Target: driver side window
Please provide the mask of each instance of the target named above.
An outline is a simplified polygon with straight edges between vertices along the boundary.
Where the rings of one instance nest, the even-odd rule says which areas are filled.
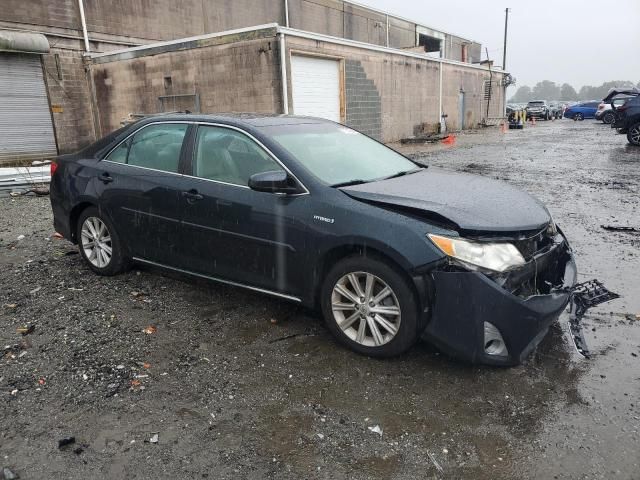
[[[193,165],[193,175],[200,178],[243,186],[248,186],[250,177],[255,174],[270,171],[281,171],[282,167],[262,148],[247,136],[238,131],[222,127],[199,126]]]

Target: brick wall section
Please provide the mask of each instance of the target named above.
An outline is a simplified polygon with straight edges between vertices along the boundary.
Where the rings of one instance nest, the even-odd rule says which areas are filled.
[[[360,131],[376,139],[382,139],[382,110],[380,95],[374,82],[368,78],[360,62],[356,60],[346,60],[345,65],[346,122],[347,125]]]
[[[50,53],[43,56],[43,64],[45,79],[48,89],[49,101],[52,106],[58,106],[62,108],[61,112],[52,113],[58,147],[61,154],[74,152],[86,146],[95,140],[89,88],[86,78],[81,51],[65,48],[64,42],[58,40],[59,47],[51,48]],[[56,54],[59,58],[56,63]]]
[[[102,135],[107,134],[120,126],[120,122],[130,113],[158,113],[158,97],[166,94],[164,77],[172,76],[172,94],[200,94],[202,113],[237,112],[255,112],[272,113],[281,111],[281,93],[278,45],[275,39],[263,39],[234,44],[211,46],[93,65],[90,69],[95,87]]]

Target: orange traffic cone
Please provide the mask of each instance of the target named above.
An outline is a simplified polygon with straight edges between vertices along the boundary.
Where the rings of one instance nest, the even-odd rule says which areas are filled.
[[[507,129],[506,122],[503,121],[501,124],[501,131],[503,134],[507,132]]]
[[[536,120],[535,116],[532,116],[532,121],[534,127],[536,124]]]
[[[455,139],[456,139],[455,135],[450,134],[445,138],[442,141],[443,144],[448,145],[454,145],[455,143]]]

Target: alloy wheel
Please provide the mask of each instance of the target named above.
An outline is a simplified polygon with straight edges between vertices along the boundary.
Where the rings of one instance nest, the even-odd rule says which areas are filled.
[[[111,261],[113,253],[112,249],[113,247],[110,233],[105,223],[100,219],[96,217],[89,217],[83,222],[81,233],[81,246],[88,261],[94,266],[98,268],[104,268],[108,266]]]
[[[640,145],[640,125],[635,126],[629,130],[629,138],[631,142],[635,145]]]
[[[358,344],[369,347],[378,347],[389,342],[395,337],[399,330],[401,319],[401,308],[395,293],[388,284],[375,275],[365,272],[352,272],[340,278],[333,288],[331,301],[333,315],[337,325],[345,335]]]

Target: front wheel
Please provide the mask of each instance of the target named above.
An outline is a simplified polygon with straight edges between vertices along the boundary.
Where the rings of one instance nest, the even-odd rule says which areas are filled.
[[[120,273],[126,269],[129,263],[118,235],[112,223],[94,207],[89,207],[83,211],[78,220],[77,235],[78,243],[81,255],[91,269],[100,275],[111,276]]]
[[[417,340],[421,331],[416,296],[407,279],[401,273],[384,261],[372,257],[354,256],[341,260],[330,270],[325,279],[321,291],[321,303],[323,315],[330,331],[339,341],[358,353],[373,357],[390,357],[399,355],[408,350]]]
[[[575,120],[579,121],[583,121],[584,119],[584,115],[580,113],[576,113],[578,114],[575,114],[574,119]]]
[[[631,126],[628,130],[627,134],[627,138],[629,143],[635,146],[640,146],[640,122]]]

